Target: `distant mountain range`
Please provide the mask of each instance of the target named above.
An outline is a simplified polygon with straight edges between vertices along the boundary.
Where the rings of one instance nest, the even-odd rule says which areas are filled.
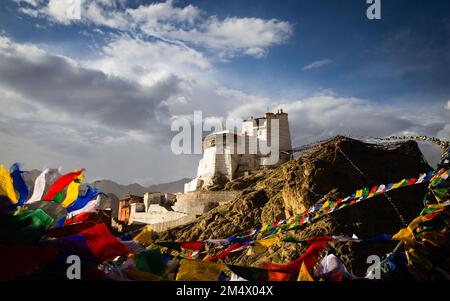
[[[156,192],[169,193],[184,192],[184,184],[190,181],[187,177],[177,181],[152,185],[146,187],[136,183],[131,184],[127,185],[123,185],[107,179],[101,180],[96,181],[92,183],[85,183],[80,186],[81,190],[85,190],[87,185],[98,188],[106,194],[114,194],[117,198],[121,199],[125,197],[129,193],[135,195],[142,196],[146,192]],[[32,189],[36,178],[42,171],[36,170],[32,170],[24,175],[25,180],[28,186]]]
[[[99,180],[94,182],[90,184],[83,184],[81,189],[84,189],[86,185],[90,185],[99,188],[102,192],[107,193],[111,193],[115,195],[120,199],[124,198],[128,193],[135,195],[142,196],[146,192],[154,192],[171,193],[184,192],[184,184],[190,181],[192,179],[184,178],[177,181],[152,185],[146,187],[139,184],[135,183],[128,185],[122,185],[110,180]]]

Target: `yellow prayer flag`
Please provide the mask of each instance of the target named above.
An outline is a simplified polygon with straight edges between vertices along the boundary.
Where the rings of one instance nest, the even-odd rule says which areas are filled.
[[[267,247],[269,247],[278,242],[281,239],[278,237],[271,237],[273,238],[269,238],[257,241],[254,243],[258,243],[260,245]]]
[[[401,183],[402,182],[400,182],[393,184],[394,185],[390,188],[392,189],[395,189],[399,187],[400,187]]]
[[[266,224],[264,225],[263,225],[260,231],[260,232],[264,232],[268,227],[268,225]]]
[[[362,195],[363,194],[363,190],[357,190],[355,196],[355,198],[360,198]]]
[[[142,244],[151,244],[152,242],[152,229],[151,225],[148,225],[136,235],[133,239],[134,240],[135,240]]]
[[[4,195],[8,197],[11,201],[12,203],[16,204],[18,201],[18,199],[14,189],[13,181],[10,175],[9,171],[4,165],[0,165],[0,195]]]
[[[392,237],[391,240],[400,240],[404,242],[407,245],[411,246],[415,244],[415,240],[413,232],[408,228],[403,228]]]
[[[273,238],[262,239],[264,240],[255,241],[255,245],[254,250],[256,254],[260,254],[266,251],[266,249],[276,243],[280,240],[279,237],[271,237]]]
[[[61,204],[63,207],[67,207],[73,203],[78,197],[79,191],[79,187],[83,179],[83,171],[76,179],[70,183],[67,189],[66,197],[65,198]]]
[[[176,278],[177,281],[218,281],[219,277],[225,266],[223,264],[207,261],[196,260],[186,259],[182,259]]]
[[[426,218],[423,216],[418,216],[405,228],[402,229],[394,235],[391,239],[392,240],[399,240],[403,241],[406,245],[411,246],[413,246],[415,243],[414,230],[422,223],[426,221]]]
[[[330,203],[330,202],[328,199],[322,206],[321,210],[323,210],[329,207]]]
[[[305,263],[303,261],[301,267],[301,268],[299,273],[297,281],[314,281],[314,279],[310,274],[306,267]]]

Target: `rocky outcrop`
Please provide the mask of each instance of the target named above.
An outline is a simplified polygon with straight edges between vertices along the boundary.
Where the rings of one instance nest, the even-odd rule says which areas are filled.
[[[298,158],[290,161],[273,170],[263,170],[226,184],[224,189],[232,190],[237,189],[242,190],[233,202],[220,206],[205,214],[194,222],[160,234],[160,240],[190,241],[211,238],[224,238],[295,214],[329,197],[344,197],[363,187],[371,187],[378,184],[396,182],[404,178],[413,177],[431,169],[423,157],[416,143],[412,141],[380,144],[369,144],[361,141],[339,136],[312,149]],[[361,238],[367,238],[384,233],[391,234],[403,227],[399,216],[385,196],[381,195],[356,205],[336,212],[300,230],[294,231],[288,235],[305,238],[321,235],[356,235]],[[383,255],[392,250],[393,243],[366,244],[333,243],[330,250],[340,257],[351,271],[357,275],[363,275],[367,268],[366,260],[368,255]],[[263,262],[287,263],[301,255],[306,249],[306,245],[279,242],[260,255],[237,254],[227,258],[225,262],[250,266],[258,266]],[[422,200],[426,191],[427,183],[396,190],[388,194],[405,221],[410,222],[423,208]]]

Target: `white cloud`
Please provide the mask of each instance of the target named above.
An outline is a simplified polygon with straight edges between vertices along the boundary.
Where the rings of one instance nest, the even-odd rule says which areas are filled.
[[[303,71],[304,70],[316,69],[332,63],[332,61],[328,59],[325,59],[321,60],[315,61],[303,67]]]
[[[180,76],[188,74],[195,70],[205,70],[211,68],[210,62],[200,53],[190,48],[178,45],[165,43],[160,41],[148,42],[139,39],[123,36],[104,46],[102,50],[103,56],[99,59],[87,62],[86,65],[95,68],[99,69],[108,74],[118,76],[124,76],[127,78],[139,81],[143,84],[147,84],[158,80],[158,77],[165,77],[160,73],[171,74],[176,74]]]
[[[270,47],[286,42],[291,36],[294,29],[289,22],[272,19],[229,17],[221,20],[215,16],[209,16],[197,7],[192,5],[177,7],[172,0],[160,3],[155,3],[132,8],[123,9],[122,5],[113,5],[103,1],[87,0],[83,2],[81,13],[82,22],[111,27],[111,28],[159,38],[165,41],[170,41],[174,43],[187,43],[193,46],[209,49],[211,54],[223,59],[241,55],[248,55],[257,58],[263,57]],[[69,19],[67,15],[67,5],[64,1],[56,0],[49,0],[47,5],[20,7],[19,11],[34,17],[47,17],[52,21],[66,25],[81,21]]]
[[[23,4],[21,3],[27,4],[33,7],[36,7],[43,3],[46,0],[13,0],[20,5]]]
[[[448,141],[450,141],[450,124],[446,124],[443,129],[442,129],[438,132],[437,136]],[[449,100],[446,105],[445,108],[446,110],[450,110],[450,100]]]
[[[57,113],[66,113],[76,118],[87,121],[95,121],[113,128],[125,130],[145,129],[154,125],[159,115],[165,115],[166,108],[158,106],[159,104],[178,91],[181,80],[172,74],[145,86],[116,76],[109,76],[100,71],[86,68],[76,61],[66,57],[53,55],[32,45],[16,43],[5,37],[0,37],[0,87],[13,91],[36,104],[52,109]]]
[[[215,17],[210,17],[196,28],[186,30],[180,29],[176,31],[171,31],[167,33],[169,37],[220,51],[221,56],[226,57],[230,57],[239,53],[243,53],[257,57],[261,57],[265,54],[268,47],[283,43],[292,35],[292,27],[290,23],[277,20],[266,20],[255,18],[241,18],[233,17],[220,20]]]

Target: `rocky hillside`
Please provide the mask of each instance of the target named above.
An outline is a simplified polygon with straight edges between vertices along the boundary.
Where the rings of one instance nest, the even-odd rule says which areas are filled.
[[[299,212],[321,201],[326,197],[346,197],[358,189],[384,183],[396,182],[404,178],[416,176],[431,169],[423,157],[416,143],[412,141],[379,145],[371,144],[339,136],[306,152],[297,159],[288,162],[276,169],[262,171],[236,180],[227,184],[223,189],[242,190],[241,194],[231,203],[218,207],[202,216],[194,222],[160,234],[160,241],[182,241],[201,240],[209,238],[223,238],[258,227],[263,223],[273,222]],[[322,235],[356,235],[361,238],[367,238],[384,233],[393,234],[403,227],[400,218],[385,196],[381,195],[356,205],[335,212],[313,224],[307,225],[304,229],[290,232],[290,236],[305,238]],[[332,243],[330,251],[338,255],[355,275],[364,275],[368,266],[366,262],[367,256],[374,254],[382,256],[396,247],[391,242],[374,244],[353,243]],[[225,262],[249,266],[260,266],[261,262],[287,263],[299,257],[306,249],[306,245],[280,242],[269,248],[263,255],[249,255],[241,252],[227,258]],[[423,209],[422,200],[428,184],[420,184],[415,186],[399,189],[388,194],[407,223]]]

